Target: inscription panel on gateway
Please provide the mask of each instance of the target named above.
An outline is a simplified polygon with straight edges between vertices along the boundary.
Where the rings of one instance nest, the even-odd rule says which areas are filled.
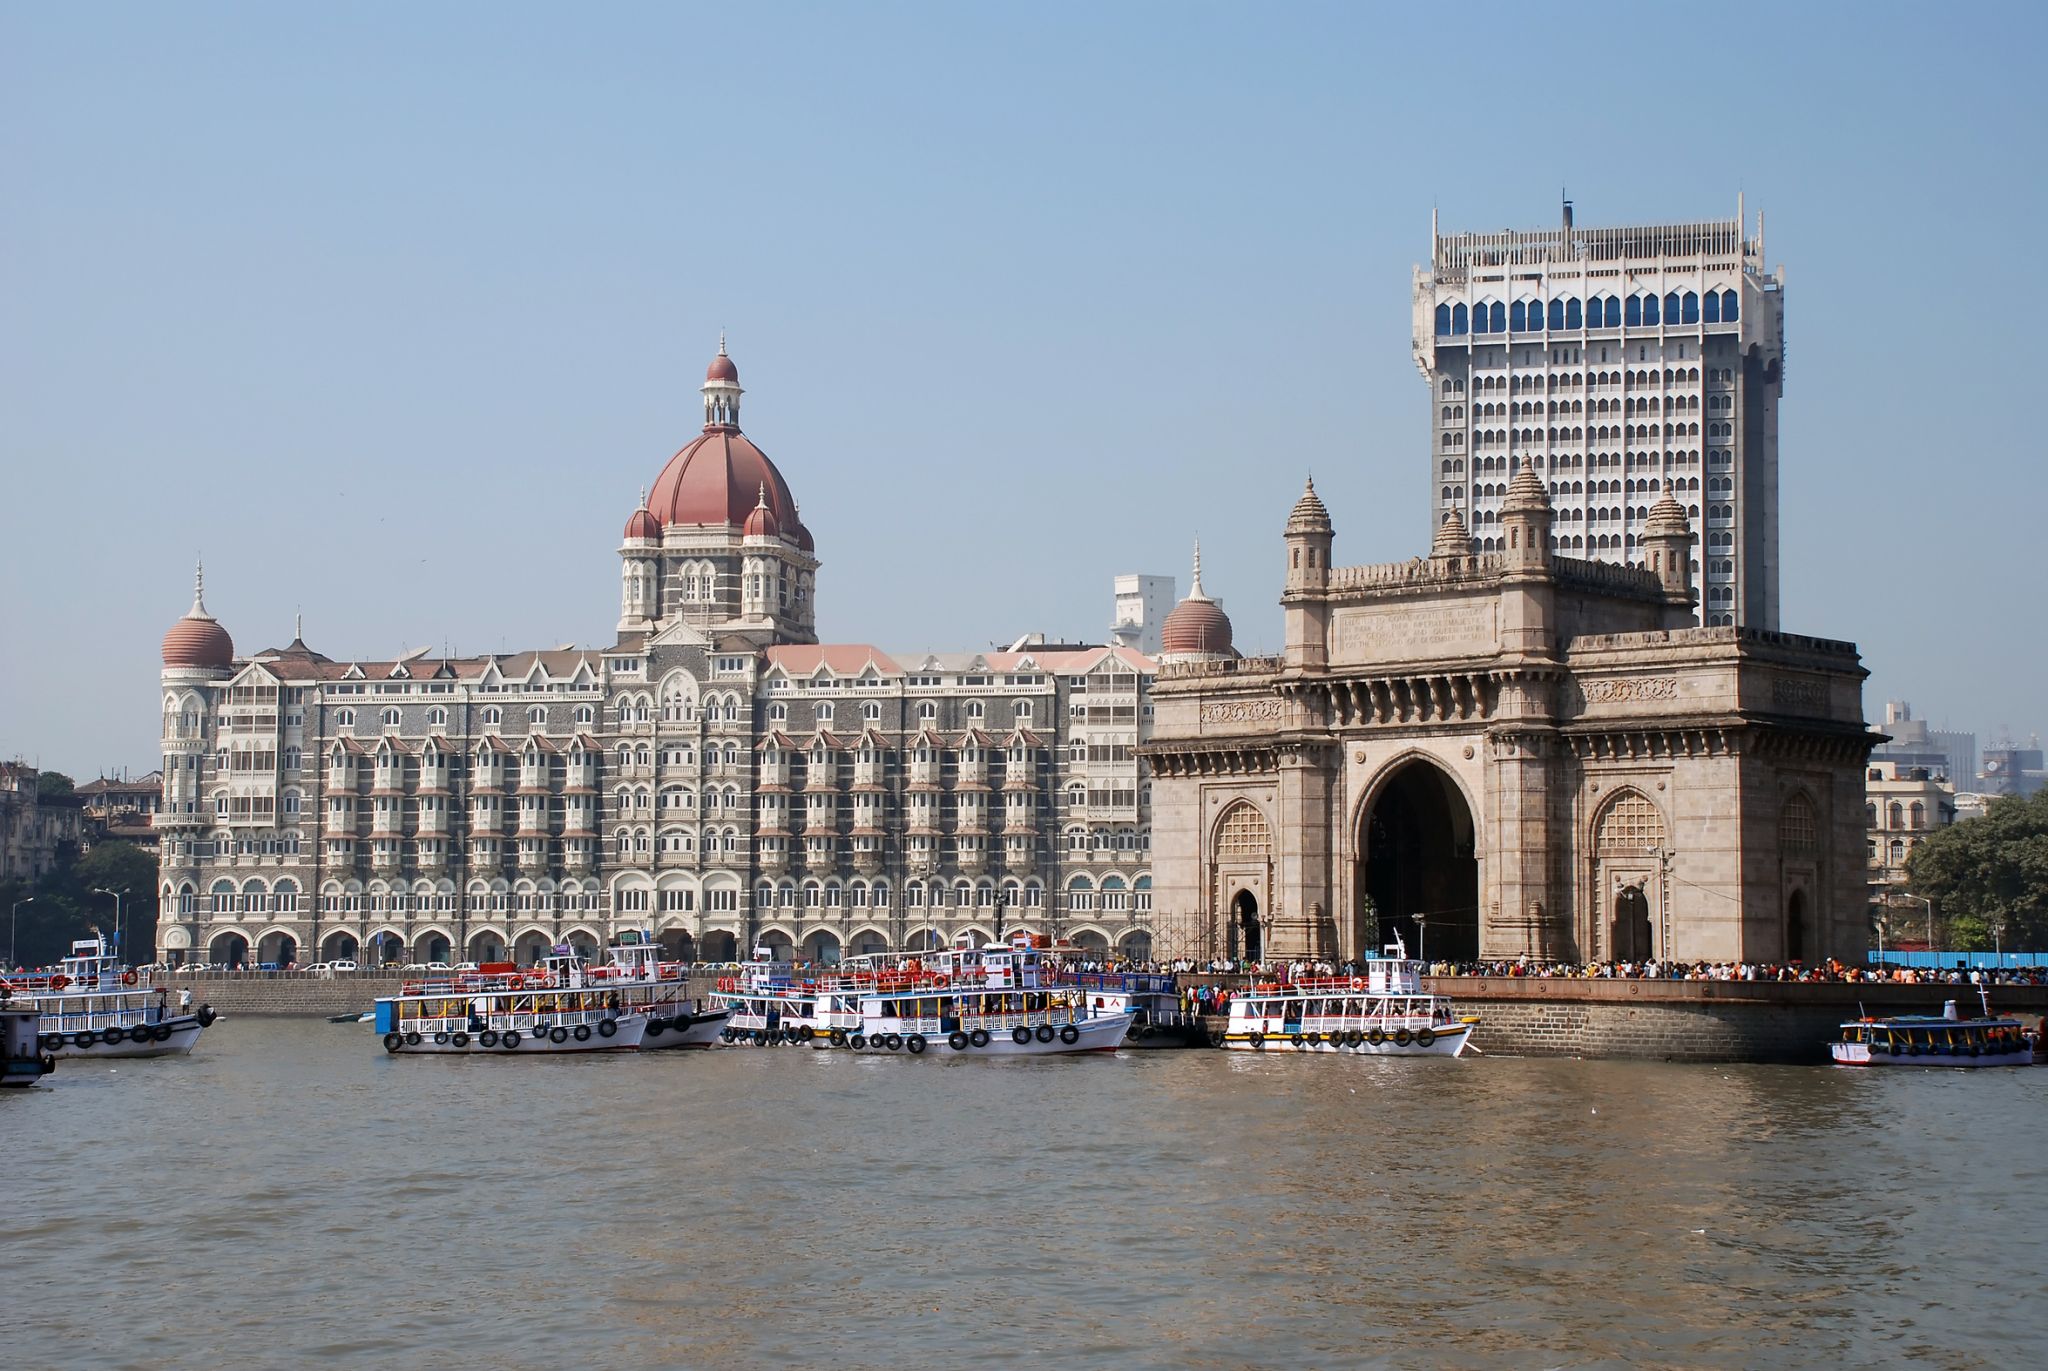
[[[1463,605],[1347,608],[1338,612],[1333,625],[1332,656],[1342,664],[1491,655],[1497,650],[1497,602],[1491,600]]]

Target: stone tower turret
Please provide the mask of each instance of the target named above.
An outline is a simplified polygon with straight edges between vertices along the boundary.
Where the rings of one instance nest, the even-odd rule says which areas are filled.
[[[1647,567],[1657,574],[1671,608],[1675,611],[1673,626],[1682,626],[1693,622],[1695,597],[1691,584],[1691,546],[1693,537],[1683,506],[1676,500],[1672,485],[1667,479],[1662,497],[1650,508],[1641,537]]]
[[[1285,622],[1285,664],[1291,669],[1321,669],[1327,663],[1325,595],[1328,587],[1334,528],[1327,510],[1315,490],[1311,476],[1287,519],[1284,536],[1287,553],[1286,581],[1282,599]]]

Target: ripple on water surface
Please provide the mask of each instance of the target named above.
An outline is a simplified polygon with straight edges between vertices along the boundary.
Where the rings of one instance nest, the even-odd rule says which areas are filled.
[[[1052,1061],[914,1061],[784,1049],[516,1061],[387,1059],[364,1028],[287,1020],[223,1021],[195,1057],[61,1072],[43,1089],[0,1095],[0,1135],[14,1180],[5,1247],[11,1307],[37,1311],[11,1343],[21,1366],[233,1370],[291,1365],[548,1368],[596,1366],[914,1368],[1043,1364],[1211,1371],[1248,1367],[2023,1364],[2048,1329],[2033,1289],[2047,1253],[2031,1206],[2048,1075],[1526,1061],[1387,1062],[1162,1052]]]

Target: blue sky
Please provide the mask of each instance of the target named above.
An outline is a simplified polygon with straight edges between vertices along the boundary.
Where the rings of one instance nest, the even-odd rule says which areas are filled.
[[[1464,7],[1169,5],[191,6],[0,9],[0,642],[0,750],[80,773],[154,765],[157,641],[188,604],[192,557],[206,554],[210,605],[245,650],[285,641],[300,610],[310,642],[337,657],[608,642],[617,607],[616,537],[640,490],[702,422],[696,387],[723,325],[747,386],[746,427],[790,479],[820,546],[823,632],[900,649],[977,647],[1027,631],[1099,636],[1118,571],[1186,573],[1191,536],[1247,650],[1278,645],[1281,523],[1309,468],[1335,517],[1341,562],[1405,559],[1427,546],[1427,397],[1409,355],[1409,283],[1437,204],[1446,230],[1548,227],[1567,188],[1583,225],[1728,217],[1742,191],[1789,276],[1782,486],[1785,627],[1861,643],[1873,719],[1888,695],[1980,735],[2043,728],[2039,530],[2044,487],[2027,329],[2043,295],[2043,7],[1889,5]]]

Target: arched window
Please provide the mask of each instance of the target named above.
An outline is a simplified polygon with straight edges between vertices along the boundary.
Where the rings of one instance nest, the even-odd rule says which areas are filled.
[[[1683,323],[1694,324],[1700,322],[1700,304],[1698,294],[1689,291],[1683,294],[1681,305],[1682,311],[1681,318]]]
[[[1515,332],[1522,332],[1527,330],[1528,307],[1526,302],[1517,300],[1510,306],[1510,329]]]
[[[1708,323],[1720,323],[1720,293],[1715,291],[1707,291],[1703,300],[1704,311],[1704,321]]]
[[[1468,330],[1468,314],[1467,307],[1461,303],[1453,306],[1451,333],[1455,335],[1465,335]]]
[[[1919,830],[1926,828],[1926,812],[1924,804],[1918,801],[1914,801],[1909,806],[1910,829]]]
[[[1450,306],[1440,303],[1436,308],[1435,315],[1435,331],[1438,336],[1448,336],[1452,333],[1451,322],[1452,316]]]
[[[1642,296],[1631,295],[1626,302],[1625,321],[1627,326],[1632,327],[1642,326],[1643,319]]]
[[[1676,324],[1680,322],[1681,305],[1679,293],[1674,291],[1665,293],[1663,304],[1664,314],[1664,321],[1667,326]]]
[[[1503,303],[1495,301],[1491,303],[1488,308],[1490,332],[1499,333],[1505,331],[1505,309]]]
[[[1581,301],[1575,297],[1566,301],[1565,328],[1570,329],[1578,329],[1583,326],[1582,307]]]
[[[1268,858],[1271,854],[1271,838],[1269,828],[1262,813],[1250,801],[1239,800],[1231,805],[1220,818],[1216,831],[1215,855],[1219,860]]]
[[[1562,331],[1565,327],[1565,302],[1561,297],[1548,301],[1548,329]]]
[[[1611,328],[1620,327],[1622,323],[1622,310],[1620,298],[1609,295],[1605,300],[1605,315],[1604,326]]]
[[[1887,828],[1895,830],[1903,828],[1903,808],[1899,802],[1893,801],[1887,807]]]
[[[1654,326],[1660,323],[1659,304],[1658,297],[1654,294],[1643,296],[1643,316],[1642,321],[1645,326]]]
[[[1739,322],[1739,298],[1735,290],[1731,289],[1722,292],[1722,322]]]
[[[1779,829],[1779,840],[1781,855],[1789,857],[1811,857],[1818,847],[1818,827],[1812,802],[1802,793],[1795,793],[1786,802],[1782,811]]]

